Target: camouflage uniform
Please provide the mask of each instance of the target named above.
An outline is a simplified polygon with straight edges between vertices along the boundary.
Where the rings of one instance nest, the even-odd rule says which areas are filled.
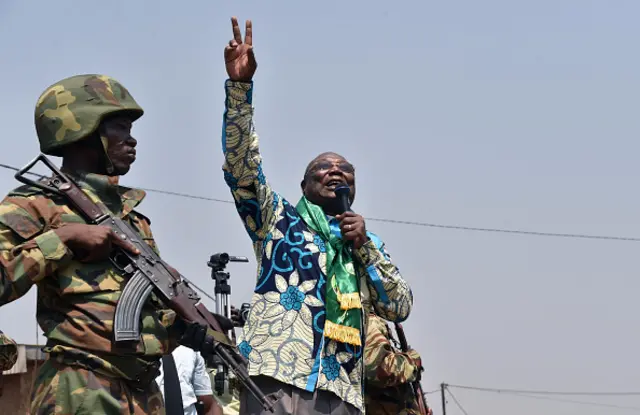
[[[18,351],[16,343],[8,336],[1,331],[0,332],[0,376],[2,375],[2,371],[10,370],[16,362],[18,355]]]
[[[404,415],[415,414],[420,414],[415,397],[410,386],[410,382],[415,381],[421,367],[421,360],[419,355],[415,350],[410,350],[406,353],[397,350],[390,341],[390,335],[386,321],[370,312],[367,321],[367,330],[364,354],[365,364],[365,399],[366,413],[371,415],[384,414]]]
[[[89,263],[78,262],[53,230],[70,223],[86,223],[61,197],[27,185],[11,191],[0,204],[0,265],[3,276],[0,285],[0,306],[16,300],[26,294],[33,285],[37,285],[37,320],[48,340],[44,350],[50,356],[39,371],[32,398],[32,414],[70,414],[79,412],[110,414],[130,413],[134,414],[164,413],[162,396],[154,380],[158,373],[160,357],[171,352],[169,329],[175,317],[153,294],[141,312],[141,340],[129,346],[117,346],[112,342],[114,311],[126,281],[115,270],[109,261]],[[100,121],[107,114],[126,111],[138,118],[144,113],[125,88],[114,79],[101,75],[78,75],[61,81],[48,88],[41,96],[36,106],[35,121],[42,153],[58,156],[60,147],[85,138],[96,131]],[[148,218],[135,210],[146,195],[144,191],[120,186],[116,177],[62,170],[94,201],[101,203],[135,229],[149,245],[157,251]],[[101,139],[106,150],[107,140]]]
[[[243,386],[236,378],[233,373],[229,373],[228,377],[229,383],[229,390],[225,391],[221,397],[215,390],[215,377],[217,370],[215,369],[209,369],[209,374],[211,382],[214,398],[216,402],[222,409],[224,415],[236,415],[240,414],[240,391]]]

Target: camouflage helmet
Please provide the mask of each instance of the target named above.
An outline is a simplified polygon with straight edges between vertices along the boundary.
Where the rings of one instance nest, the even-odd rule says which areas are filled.
[[[37,102],[35,110],[35,124],[41,151],[46,154],[60,157],[60,148],[69,144],[83,139],[94,133],[104,117],[108,115],[120,112],[129,112],[132,116],[132,120],[136,120],[143,115],[143,110],[137,103],[124,86],[110,76],[95,74],[86,74],[69,77],[50,86],[42,93]]]

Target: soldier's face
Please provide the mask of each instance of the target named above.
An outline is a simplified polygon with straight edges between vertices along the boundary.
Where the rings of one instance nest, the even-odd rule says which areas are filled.
[[[125,115],[117,115],[102,122],[100,130],[101,135],[107,139],[107,154],[114,168],[113,176],[118,176],[126,174],[129,170],[131,165],[136,159],[136,148],[137,142],[131,135],[132,123],[131,119]]]

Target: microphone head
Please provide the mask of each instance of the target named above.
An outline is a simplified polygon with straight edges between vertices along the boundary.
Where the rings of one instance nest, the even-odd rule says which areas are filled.
[[[339,215],[346,211],[350,210],[350,203],[349,199],[350,193],[350,187],[345,184],[341,184],[335,188],[334,192],[336,196],[339,208]]]

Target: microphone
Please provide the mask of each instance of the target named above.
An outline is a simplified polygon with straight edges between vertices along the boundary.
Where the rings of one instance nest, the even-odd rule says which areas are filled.
[[[341,214],[345,212],[350,210],[350,203],[349,199],[350,191],[350,187],[345,184],[341,184],[335,188],[334,192],[337,198],[337,202],[336,206],[338,209],[338,213]]]
[[[336,187],[334,191],[337,198],[337,202],[336,206],[338,209],[338,215],[350,210],[350,203],[349,199],[350,191],[350,187],[346,184],[341,184]],[[348,242],[346,245],[347,252],[352,256],[352,243]]]

